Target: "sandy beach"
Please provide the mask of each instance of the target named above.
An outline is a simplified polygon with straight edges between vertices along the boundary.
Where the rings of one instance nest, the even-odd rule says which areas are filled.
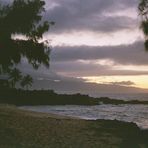
[[[144,148],[148,147],[148,143],[147,141],[148,135],[148,131],[141,131],[135,124],[116,121],[108,121],[102,120],[92,121],[88,121],[80,119],[75,119],[63,116],[53,114],[39,113],[28,111],[18,109],[14,106],[4,105],[0,105],[0,147],[5,148],[17,148],[15,147],[24,148],[98,148],[96,147],[103,148],[120,148],[118,147],[127,148]]]

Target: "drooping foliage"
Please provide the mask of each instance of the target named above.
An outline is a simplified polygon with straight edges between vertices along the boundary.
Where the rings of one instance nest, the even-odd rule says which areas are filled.
[[[14,87],[17,81],[18,82],[20,79],[21,81],[22,76],[20,71],[17,69],[15,68],[11,70],[9,74],[9,79],[11,87]]]
[[[5,5],[0,4],[0,74],[4,73],[10,75],[12,74],[15,68],[16,71],[16,66],[20,63],[22,58],[26,58],[27,59],[29,64],[30,64],[34,67],[32,68],[38,69],[39,66],[43,64],[47,67],[49,67],[49,60],[50,49],[47,41],[41,41],[42,38],[44,33],[48,31],[49,27],[54,24],[53,22],[43,21],[42,18],[43,12],[45,11],[44,7],[45,3],[43,0],[14,0],[11,4]],[[18,39],[18,36],[22,36],[20,37]],[[13,79],[12,77],[11,75],[11,79]]]
[[[140,0],[139,7],[138,6],[139,10],[142,20],[141,25],[141,29],[142,29],[145,36],[145,48],[148,52],[148,0]]]
[[[29,86],[32,86],[33,79],[32,78],[30,75],[25,75],[27,76],[24,76],[21,82],[21,86],[24,88],[26,86],[27,90]]]

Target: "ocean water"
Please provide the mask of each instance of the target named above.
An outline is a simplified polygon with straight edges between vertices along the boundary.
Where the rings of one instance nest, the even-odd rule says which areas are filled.
[[[106,97],[119,100],[119,99],[122,100],[135,100],[144,101],[148,101],[148,93],[94,93],[89,95],[92,97],[98,98],[101,97]]]
[[[108,119],[106,120],[115,120],[115,119],[120,121],[131,122],[135,123],[142,129],[148,129],[148,105],[110,105],[112,104],[107,105],[103,104],[105,105],[87,106],[70,105],[46,106],[23,106],[18,108],[22,109],[29,110],[38,112],[51,113],[68,116],[72,117],[76,117],[87,120]]]

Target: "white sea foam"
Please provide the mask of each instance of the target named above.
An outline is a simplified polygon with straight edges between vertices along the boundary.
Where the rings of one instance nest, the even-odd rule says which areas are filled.
[[[33,111],[48,113],[52,113],[56,114],[69,116],[82,118],[83,119],[89,120],[106,119],[113,120],[115,119],[121,121],[129,122],[133,122],[137,124],[141,129],[148,129],[148,105],[105,105],[87,106],[69,105],[65,105],[59,106],[25,106],[19,108],[24,109],[25,109]]]

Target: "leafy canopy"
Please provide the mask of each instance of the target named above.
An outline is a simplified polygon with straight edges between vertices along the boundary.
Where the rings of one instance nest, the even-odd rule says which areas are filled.
[[[44,33],[48,31],[49,27],[55,23],[53,22],[43,21],[42,19],[42,15],[45,10],[44,8],[45,4],[46,3],[42,0],[14,0],[12,4],[4,5],[3,6],[0,2],[0,74],[4,73],[10,75],[9,78],[13,80],[12,75],[13,72],[16,72],[16,66],[20,63],[22,58],[26,58],[27,59],[29,64],[30,64],[34,67],[32,68],[38,69],[39,66],[43,64],[44,65],[48,68],[49,66],[49,60],[50,48],[47,41],[39,42],[39,39],[42,39]],[[24,36],[20,39],[14,38],[11,36],[16,36],[18,35],[22,35]],[[23,78],[20,75],[18,79],[15,78],[15,82],[19,81],[19,78]]]
[[[138,6],[139,10],[142,20],[141,25],[141,29],[142,29],[145,36],[145,48],[148,52],[148,0],[140,0],[139,7]]]

